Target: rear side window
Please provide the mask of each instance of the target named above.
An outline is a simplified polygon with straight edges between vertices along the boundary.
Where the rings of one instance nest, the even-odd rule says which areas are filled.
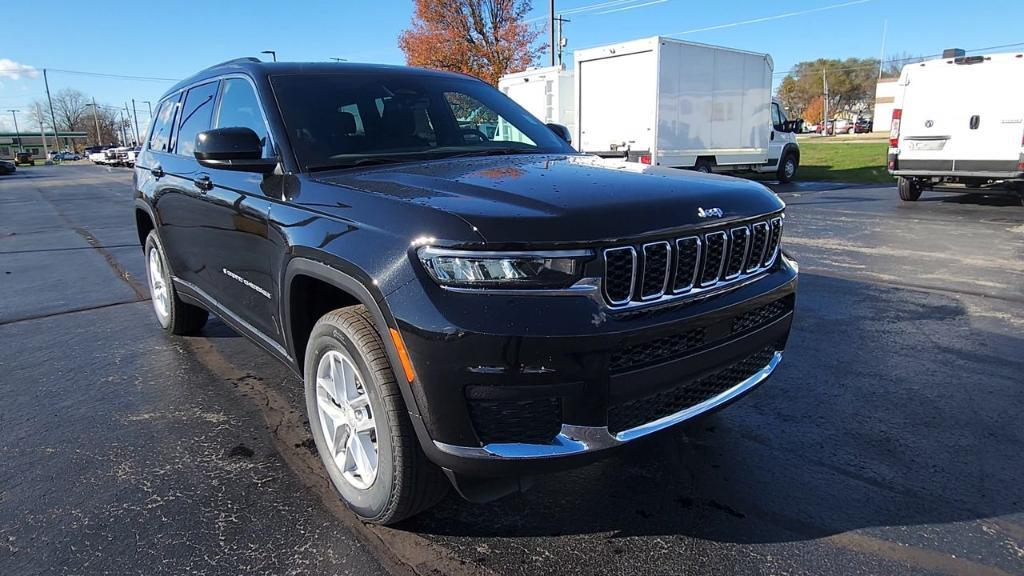
[[[177,95],[164,101],[160,104],[149,141],[148,145],[151,150],[162,152],[170,152],[170,139],[178,96]]]
[[[182,110],[177,139],[177,155],[193,156],[196,135],[210,128],[218,85],[217,81],[194,87],[188,91]]]
[[[251,128],[260,138],[266,155],[268,141],[266,124],[263,118],[258,99],[250,83],[244,79],[234,78],[223,81],[220,101],[214,124],[216,128],[240,127]]]

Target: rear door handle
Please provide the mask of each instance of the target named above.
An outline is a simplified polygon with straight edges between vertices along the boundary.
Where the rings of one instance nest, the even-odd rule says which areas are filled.
[[[156,165],[149,169],[151,173],[157,180],[165,175],[165,173],[160,165]]]
[[[209,175],[204,173],[200,173],[195,180],[195,184],[198,189],[204,193],[214,188],[214,184]]]

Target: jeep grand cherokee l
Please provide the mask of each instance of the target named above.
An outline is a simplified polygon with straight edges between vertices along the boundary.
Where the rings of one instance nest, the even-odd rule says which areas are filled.
[[[246,58],[212,67],[176,85],[163,98],[134,171],[135,211],[157,320],[170,334],[196,334],[212,312],[303,377],[308,415],[315,445],[336,490],[361,519],[381,523],[397,522],[435,503],[451,484],[467,499],[485,501],[522,488],[533,475],[587,463],[611,450],[729,403],[764,381],[778,365],[791,326],[797,269],[780,251],[784,204],[760,183],[604,160],[575,153],[563,127],[544,125],[498,91],[469,76],[408,68],[350,64],[263,63]]]

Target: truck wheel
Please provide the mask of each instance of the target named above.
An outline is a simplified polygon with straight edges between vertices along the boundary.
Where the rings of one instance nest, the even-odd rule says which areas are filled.
[[[446,493],[449,484],[439,469],[428,460],[420,448],[380,335],[364,305],[333,310],[320,318],[312,330],[305,353],[304,370],[306,405],[313,438],[332,483],[350,509],[365,521],[378,524],[391,524],[416,514],[437,503]]]
[[[183,302],[177,294],[170,277],[165,255],[162,245],[154,229],[147,237],[144,250],[147,266],[147,273],[152,304],[158,320],[165,330],[176,335],[188,335],[197,333],[206,324],[209,314],[205,309]]]
[[[777,170],[777,178],[780,183],[789,183],[795,176],[798,166],[799,161],[795,154],[789,152],[784,154]]]
[[[911,179],[903,177],[899,177],[898,182],[898,189],[901,200],[906,201],[917,201],[921,195],[922,190],[919,184],[915,181]]]
[[[704,158],[698,158],[692,170],[702,173],[708,174],[712,173],[712,167],[711,163],[708,159]]]

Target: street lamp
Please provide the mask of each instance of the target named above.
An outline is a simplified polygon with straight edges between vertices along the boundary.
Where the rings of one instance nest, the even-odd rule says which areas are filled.
[[[261,52],[263,54],[269,54],[272,56],[273,62],[277,62],[276,57],[276,51],[272,50],[266,50]]]
[[[23,152],[22,142],[20,136],[20,131],[17,124],[16,113],[20,110],[14,109],[7,110],[12,113],[12,118],[13,116],[17,140],[18,140],[18,146],[19,152]]]
[[[102,146],[102,139],[98,117],[98,107],[94,101],[86,104],[87,107],[91,106],[93,109],[93,113],[95,125],[96,133],[96,146]]]
[[[153,115],[152,114],[151,102],[149,101],[139,101],[147,104],[150,119],[152,120]]]

